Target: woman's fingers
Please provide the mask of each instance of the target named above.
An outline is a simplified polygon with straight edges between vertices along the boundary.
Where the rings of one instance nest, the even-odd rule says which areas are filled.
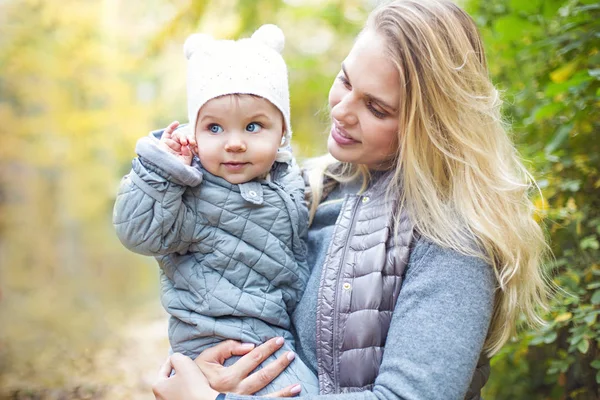
[[[227,340],[218,344],[203,351],[196,359],[197,364],[201,361],[212,363],[217,363],[222,365],[225,361],[227,359],[233,356],[242,356],[254,349],[255,345],[251,343],[242,343],[232,340]]]
[[[158,373],[158,379],[164,378],[168,378],[171,374],[172,368],[170,357],[161,365],[161,366]]]
[[[282,337],[276,337],[269,340],[242,357],[233,365],[228,368],[235,369],[237,374],[242,377],[246,377],[257,367],[272,354],[282,347],[284,340]]]
[[[262,389],[280,375],[295,358],[295,353],[290,351],[285,353],[272,362],[266,365],[261,369],[250,375],[246,378],[243,381],[244,392],[254,393]],[[286,389],[290,389],[294,386],[291,386]],[[293,396],[293,393],[289,394]]]
[[[297,395],[301,392],[301,386],[298,384],[294,384],[276,392],[263,396],[264,397],[293,397]]]
[[[187,357],[180,353],[174,353],[170,358],[170,363],[175,371],[176,374],[182,374],[181,376],[192,374],[198,375],[198,367],[191,358]]]
[[[214,400],[219,393],[210,387],[206,378],[193,360],[179,353],[174,353],[165,364],[169,364],[175,370],[175,374],[171,376],[165,376],[168,367],[162,366],[159,377],[152,387],[155,398],[161,400]]]

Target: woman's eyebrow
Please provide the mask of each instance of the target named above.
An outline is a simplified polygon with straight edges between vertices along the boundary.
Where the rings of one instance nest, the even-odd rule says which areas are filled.
[[[363,92],[363,96],[369,98],[370,100],[380,104],[382,107],[386,108],[394,113],[398,111],[397,108],[392,106],[378,97],[366,92]],[[349,83],[351,83],[351,82],[346,69],[344,63],[341,63],[341,68],[345,76]]]

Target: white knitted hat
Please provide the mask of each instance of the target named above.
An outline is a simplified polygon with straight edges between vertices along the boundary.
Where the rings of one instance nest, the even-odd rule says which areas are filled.
[[[228,94],[249,94],[259,96],[268,100],[279,109],[284,118],[285,130],[284,140],[278,152],[277,161],[288,161],[291,157],[289,146],[291,138],[289,90],[288,86],[287,67],[280,53],[283,49],[285,40],[283,32],[277,26],[269,24],[260,27],[251,37],[238,40],[216,40],[205,34],[192,34],[184,43],[184,53],[188,60],[188,78],[187,83],[189,127],[194,130],[198,113],[201,107],[211,99]]]

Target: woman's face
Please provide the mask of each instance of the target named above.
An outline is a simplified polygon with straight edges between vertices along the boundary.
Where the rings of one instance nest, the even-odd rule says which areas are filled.
[[[372,169],[386,169],[390,167],[398,148],[399,73],[386,52],[386,42],[378,33],[366,30],[360,35],[349,54],[343,62],[342,67],[330,90],[329,99],[332,121],[332,126],[328,141],[328,151],[339,161],[366,165]]]

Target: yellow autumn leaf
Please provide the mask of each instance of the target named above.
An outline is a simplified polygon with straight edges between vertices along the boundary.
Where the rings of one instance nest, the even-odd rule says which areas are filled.
[[[559,315],[555,318],[555,322],[564,322],[572,318],[572,314],[571,312],[567,312]]]
[[[573,61],[564,65],[550,73],[550,79],[555,83],[561,83],[566,81],[572,76],[575,71],[577,66],[577,62]]]

